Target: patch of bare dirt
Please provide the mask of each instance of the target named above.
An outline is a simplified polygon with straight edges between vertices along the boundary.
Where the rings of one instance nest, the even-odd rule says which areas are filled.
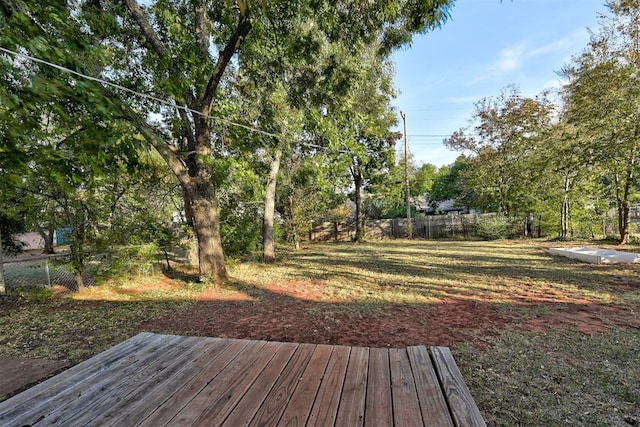
[[[325,301],[323,292],[324,284],[320,281],[308,282],[293,282],[283,285],[255,289],[247,296],[223,297],[221,301],[216,299],[216,291],[209,291],[186,310],[147,322],[140,326],[140,330],[181,334],[235,338],[377,347],[404,347],[410,345],[437,345],[448,346],[468,340],[473,336],[489,336],[511,321],[492,304],[455,300],[432,304],[415,304],[382,305],[345,302]]]
[[[603,306],[589,303],[591,304],[585,304],[567,305],[550,307],[550,313],[526,321],[522,326],[524,329],[539,333],[543,333],[551,329],[566,328],[577,330],[590,335],[602,333],[608,330],[613,325],[636,328],[640,328],[640,318],[637,312],[634,313],[631,309],[612,306]]]

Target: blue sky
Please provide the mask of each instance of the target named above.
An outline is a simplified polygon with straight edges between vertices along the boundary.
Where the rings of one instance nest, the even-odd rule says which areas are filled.
[[[534,96],[547,88],[561,86],[561,78],[556,74],[572,57],[585,49],[589,40],[588,29],[598,30],[597,12],[605,12],[604,0],[481,0],[458,0],[451,11],[451,19],[440,29],[415,38],[411,47],[395,53],[393,58],[396,72],[395,83],[400,94],[393,104],[407,115],[409,148],[417,164],[430,163],[440,166],[452,163],[460,153],[447,150],[442,143],[443,135],[451,135],[455,130],[468,125],[474,111],[474,103],[485,97],[497,96],[502,88],[511,84],[518,86],[524,96]],[[398,128],[401,132],[402,123],[400,117]]]

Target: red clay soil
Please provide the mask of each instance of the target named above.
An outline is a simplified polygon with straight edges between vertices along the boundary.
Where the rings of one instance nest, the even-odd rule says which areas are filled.
[[[231,338],[376,347],[405,347],[410,345],[449,346],[468,341],[481,349],[508,324],[539,333],[556,328],[574,329],[590,335],[604,332],[614,324],[640,328],[640,316],[626,308],[597,305],[581,298],[565,299],[560,304],[555,295],[521,295],[511,303],[522,308],[536,308],[535,312],[544,314],[524,321],[491,302],[480,302],[461,299],[452,299],[430,304],[364,304],[354,301],[323,301],[324,282],[319,281],[286,283],[261,289],[255,288],[241,292],[215,289],[202,294],[197,302],[164,317],[146,322],[139,326],[139,331]],[[45,378],[60,368],[59,362],[53,362],[47,371],[45,361],[20,359],[12,369],[20,375],[11,374],[15,380],[8,381],[7,361],[0,359],[0,384],[9,390],[23,389],[34,381],[24,373],[32,370],[33,377]],[[617,288],[620,293],[636,290],[633,286],[628,289]],[[30,367],[43,366],[42,372]]]
[[[377,347],[402,347],[419,344],[449,346],[498,329],[508,321],[490,307],[462,301],[425,306],[400,305],[382,309],[364,309],[358,311],[343,307],[339,304],[308,302],[275,295],[271,295],[264,301],[258,303],[238,301],[200,301],[185,312],[176,313],[141,325],[140,330],[158,332],[244,339],[259,339],[275,341],[332,344]]]
[[[377,347],[403,347],[411,345],[426,345],[451,346],[466,341],[473,342],[476,347],[483,348],[484,343],[507,325],[518,321],[513,315],[490,302],[481,302],[459,299],[451,299],[431,304],[362,305],[356,302],[328,302],[322,300],[324,284],[320,281],[292,282],[251,291],[251,295],[240,294],[235,298],[221,298],[216,289],[203,294],[197,303],[182,311],[140,325],[140,331],[165,332],[191,335],[235,338]],[[511,303],[524,309],[548,307],[546,314],[523,322],[520,327],[537,333],[558,327],[572,329],[591,334],[605,331],[613,324],[640,328],[640,318],[626,309],[598,305],[579,297],[573,298],[563,296],[562,303],[558,303],[557,295],[538,295],[523,299],[517,298]]]

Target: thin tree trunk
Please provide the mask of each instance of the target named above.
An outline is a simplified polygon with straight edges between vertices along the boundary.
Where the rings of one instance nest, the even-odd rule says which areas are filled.
[[[630,231],[630,208],[631,186],[634,178],[635,158],[635,151],[632,151],[627,168],[626,173],[623,192],[623,197],[619,212],[619,221],[620,243],[622,245],[629,243]]]
[[[51,230],[50,228],[47,230],[44,229],[37,220],[33,222],[36,230],[43,239],[44,241],[44,247],[43,254],[55,254],[54,247],[54,234],[55,230]]]
[[[294,249],[297,251],[299,248],[299,240],[297,230],[297,226],[295,220],[295,200],[293,194],[294,193],[290,193],[288,198],[289,210],[290,214],[288,232],[288,238],[290,242],[294,243]]]
[[[622,245],[629,243],[630,229],[630,204],[628,200],[625,200],[619,208],[619,229],[620,237],[619,244]]]
[[[199,275],[200,281],[211,277],[215,280],[226,280],[228,277],[226,269],[220,231],[220,221],[215,192],[212,183],[205,183],[196,187],[190,194],[192,205],[195,224],[195,228],[198,244]]]
[[[270,163],[270,169],[266,185],[264,204],[263,225],[263,262],[274,262],[276,255],[275,250],[275,236],[274,229],[277,176],[279,171],[282,153],[280,149],[275,151],[273,159]]]
[[[88,219],[84,205],[73,207],[65,206],[66,217],[69,221],[69,225],[72,227],[71,234],[70,250],[71,264],[74,272],[76,283],[76,291],[81,292],[84,288],[84,282],[81,274],[85,271],[85,258],[84,247],[86,235]]]
[[[84,283],[84,279],[81,272],[75,272],[74,275],[76,286],[78,292],[82,291],[85,287]]]
[[[363,173],[362,166],[356,158],[351,167],[352,176],[354,181],[355,192],[354,196],[355,208],[355,242],[364,242],[364,218],[362,210],[362,203],[363,205],[362,195]]]
[[[568,236],[568,230],[569,208],[569,192],[570,184],[569,175],[570,174],[566,173],[564,183],[564,192],[562,205],[561,212],[561,228],[560,237],[562,240],[566,240]]]
[[[364,242],[364,233],[363,224],[362,217],[363,219],[362,210],[362,193],[361,184],[360,180],[356,180],[355,199],[356,210],[355,214],[356,218],[355,242]]]

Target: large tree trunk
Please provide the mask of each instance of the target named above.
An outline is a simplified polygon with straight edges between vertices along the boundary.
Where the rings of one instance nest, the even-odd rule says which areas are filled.
[[[206,183],[196,186],[190,193],[195,224],[195,228],[198,244],[199,275],[200,281],[212,277],[215,281],[228,279],[225,263],[224,254],[222,246],[220,230],[220,221],[215,190],[211,183]]]
[[[275,259],[275,236],[274,229],[276,192],[277,176],[279,171],[281,158],[282,154],[281,150],[277,150],[270,164],[270,169],[266,185],[264,204],[263,223],[263,262],[273,262]]]

